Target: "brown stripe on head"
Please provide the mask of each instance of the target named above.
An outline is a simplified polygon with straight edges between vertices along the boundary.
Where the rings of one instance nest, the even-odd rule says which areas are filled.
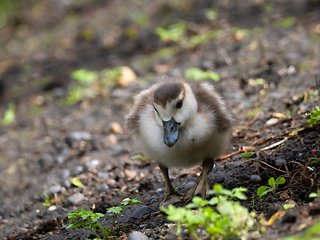
[[[183,84],[180,82],[169,82],[171,83],[166,83],[160,86],[155,90],[154,95],[154,102],[162,106],[162,107],[166,107],[168,102],[169,102],[177,98],[181,93],[184,89]]]

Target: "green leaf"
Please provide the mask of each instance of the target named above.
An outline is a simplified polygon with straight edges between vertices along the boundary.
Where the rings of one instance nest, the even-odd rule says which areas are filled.
[[[78,177],[73,177],[72,180],[73,185],[78,186],[76,187],[84,188],[84,186],[80,179],[76,178]]]
[[[266,186],[262,186],[260,187],[259,187],[257,191],[257,195],[260,196],[268,189],[270,189],[270,188]]]
[[[291,208],[294,208],[295,206],[295,204],[293,203],[291,204],[284,204],[283,207],[286,211],[287,210]]]
[[[317,193],[310,193],[309,196],[309,198],[314,198],[318,197]]]
[[[242,156],[245,158],[248,158],[252,156],[254,153],[255,152],[246,152],[245,154],[244,152]]]
[[[272,186],[270,187],[275,188],[275,181],[273,177],[272,177],[270,178],[269,178],[268,182],[269,186]]]
[[[14,121],[15,117],[15,111],[16,107],[14,102],[10,101],[8,105],[8,109],[5,113],[3,120],[2,119],[1,124],[6,126],[7,125],[8,125]]]
[[[280,185],[285,183],[286,181],[284,177],[278,177],[275,183],[275,185]]]
[[[124,207],[112,207],[108,209],[107,212],[108,213],[110,213],[119,214],[119,213],[124,211]]]

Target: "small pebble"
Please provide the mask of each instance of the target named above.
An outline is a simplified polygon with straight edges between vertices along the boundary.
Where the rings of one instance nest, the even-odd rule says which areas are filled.
[[[60,171],[57,175],[58,178],[62,180],[66,180],[70,175],[70,170],[68,169],[64,169]]]
[[[139,218],[143,216],[145,214],[150,212],[151,210],[151,208],[147,206],[143,206],[139,208],[135,210],[135,211],[132,216],[132,218]]]
[[[97,189],[98,191],[103,192],[108,190],[109,188],[109,187],[106,183],[102,183]]]
[[[261,177],[257,175],[251,175],[250,180],[250,182],[255,183],[260,183],[261,181]]]
[[[100,161],[98,160],[93,160],[89,162],[86,162],[85,164],[87,168],[89,168],[96,169],[100,163]]]
[[[71,172],[71,175],[74,176],[76,176],[80,174],[84,171],[84,167],[79,165],[80,166],[76,166]]]
[[[122,87],[126,87],[127,86],[136,79],[136,75],[134,71],[130,68],[126,66],[122,66],[121,68],[120,66],[121,71],[121,75],[117,80],[117,84]]]
[[[66,188],[67,189],[71,187],[71,185],[69,181],[67,180],[63,181],[63,182],[62,186]]]
[[[47,193],[45,194],[52,195],[56,193],[58,193],[62,191],[62,186],[58,185],[55,185],[51,187],[45,191]]]
[[[109,178],[109,174],[106,172],[98,172],[98,175],[100,178],[107,179]]]
[[[44,156],[43,154],[39,160],[39,165],[40,165],[42,169],[49,170],[52,166],[53,168],[54,162],[54,157],[50,154],[44,154]]]
[[[54,205],[51,205],[48,209],[48,211],[53,211],[57,209],[58,208]]]
[[[128,240],[148,240],[148,237],[142,233],[137,231],[132,232],[128,237]]]
[[[61,164],[64,162],[64,156],[60,155],[58,155],[55,160],[56,163]]]
[[[91,140],[91,134],[87,132],[81,131],[77,132],[73,132],[69,133],[68,138],[71,140],[79,141],[82,140]]]
[[[277,167],[281,166],[287,162],[283,159],[281,158],[277,159],[275,162],[276,166],[279,166]]]
[[[80,202],[85,199],[84,195],[80,193],[76,193],[74,194],[67,199],[68,201],[75,205],[79,203]]]

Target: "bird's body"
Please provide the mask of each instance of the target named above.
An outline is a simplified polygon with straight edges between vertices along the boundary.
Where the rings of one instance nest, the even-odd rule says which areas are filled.
[[[157,160],[166,180],[167,193],[173,191],[170,180],[166,178],[168,167],[190,167],[201,163],[206,159],[211,159],[213,164],[213,158],[218,157],[228,146],[230,140],[231,126],[231,118],[221,98],[210,83],[185,80],[178,80],[168,80],[160,82],[143,91],[135,97],[135,101],[133,106],[125,121],[126,127],[130,132],[134,145],[147,156],[151,157]]]

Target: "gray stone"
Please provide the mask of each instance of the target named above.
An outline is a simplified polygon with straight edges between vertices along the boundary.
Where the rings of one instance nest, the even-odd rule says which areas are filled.
[[[74,194],[67,199],[68,201],[75,205],[79,203],[80,202],[85,199],[84,195],[80,193],[76,193]]]
[[[129,235],[128,240],[148,240],[148,237],[144,234],[140,232],[136,231],[133,232]]]
[[[64,156],[60,155],[58,155],[55,160],[56,163],[62,164],[63,163],[65,159],[64,160]]]
[[[75,131],[77,132],[73,132],[69,133],[68,138],[71,140],[79,141],[84,140],[91,140],[91,134],[87,132],[83,131]]]
[[[106,183],[102,183],[97,189],[99,191],[103,192],[109,189],[109,187]]]
[[[287,162],[283,159],[281,158],[277,159],[275,162],[276,166],[281,166]]]
[[[79,165],[80,166],[76,166],[71,172],[71,175],[74,176],[76,176],[80,174],[84,171],[84,167]]]
[[[261,181],[261,177],[257,175],[251,175],[250,180],[250,182],[255,183],[260,183]]]
[[[60,171],[57,175],[58,178],[62,180],[66,180],[70,175],[70,170],[68,169],[64,169]]]
[[[59,185],[55,185],[51,187],[45,191],[47,193],[45,194],[52,195],[53,195],[53,194],[61,192],[63,188],[61,188],[63,187]]]
[[[151,208],[147,206],[143,206],[139,208],[135,210],[135,211],[132,216],[134,218],[139,218],[143,216],[145,214],[150,212],[151,210]]]
[[[96,169],[100,163],[100,161],[96,159],[97,160],[93,160],[90,162],[86,162],[85,164],[87,168]]]
[[[42,169],[47,170],[48,170],[52,167],[54,166],[54,157],[50,154],[44,154],[44,156],[43,154],[39,160],[39,165],[40,165]]]
[[[98,172],[98,175],[100,178],[107,179],[109,178],[109,174],[106,172]]]

